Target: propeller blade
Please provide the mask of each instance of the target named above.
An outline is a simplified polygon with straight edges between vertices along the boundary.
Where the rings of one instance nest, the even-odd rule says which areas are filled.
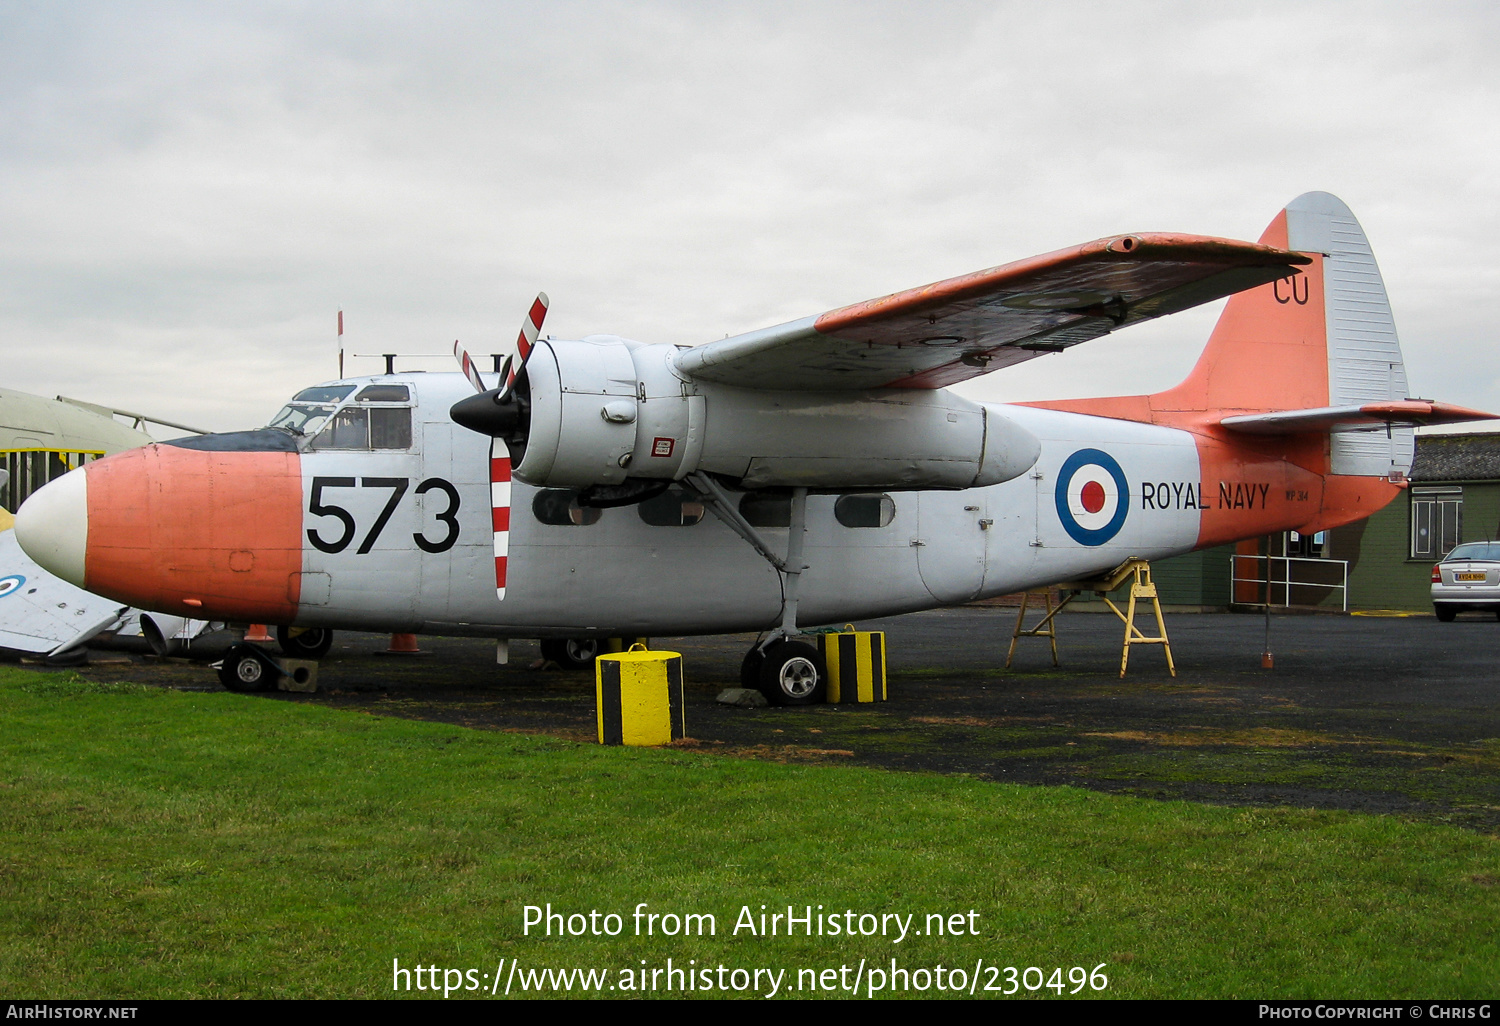
[[[515,376],[516,364],[523,366],[539,336],[542,325],[550,305],[550,301],[545,292],[539,292],[523,322],[516,344],[517,359],[514,364],[509,365],[508,376],[503,378],[503,387],[508,392]]]
[[[511,502],[511,456],[504,437],[514,429],[521,416],[521,410],[510,394],[516,380],[517,369],[525,363],[537,340],[549,306],[549,300],[545,293],[539,293],[529,310],[518,336],[514,354],[507,354],[498,373],[500,388],[492,392],[487,391],[467,355],[454,343],[466,375],[480,394],[454,405],[455,422],[491,435],[490,470],[493,546],[497,598],[503,602],[506,593]]]
[[[509,453],[503,441],[497,438],[491,441],[490,471],[493,538],[497,599],[504,601],[506,591],[511,495],[511,463]]]
[[[455,340],[453,349],[455,357],[460,364],[463,373],[476,391],[482,394],[488,390],[482,380],[467,351],[462,348],[459,341]],[[503,373],[500,380],[505,381]]]

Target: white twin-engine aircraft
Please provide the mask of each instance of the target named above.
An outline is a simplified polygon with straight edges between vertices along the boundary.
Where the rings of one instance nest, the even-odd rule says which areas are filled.
[[[778,703],[817,701],[825,671],[799,627],[892,615],[1094,575],[1133,557],[1155,559],[1281,530],[1320,531],[1368,516],[1400,494],[1413,456],[1412,425],[1487,418],[1478,412],[1411,398],[1383,282],[1359,223],[1335,196],[1310,192],[1279,213],[1258,244],[1172,233],[1112,237],[696,347],[646,344],[608,335],[537,341],[547,302],[540,297],[492,389],[460,350],[464,373],[396,373],[337,381],[301,391],[267,428],[156,444],[96,461],[43,488],[19,510],[15,533],[34,560],[70,582],[121,602],[178,616],[309,628],[306,639],[336,628],[541,639],[555,657],[586,658],[607,638],[766,631],[746,659],[746,675]],[[1183,384],[1155,395],[1003,405],[969,401],[944,387],[1099,337],[1122,327],[1232,295],[1199,362]]]

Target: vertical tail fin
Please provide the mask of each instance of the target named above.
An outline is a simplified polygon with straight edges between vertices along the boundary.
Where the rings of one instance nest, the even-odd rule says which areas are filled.
[[[1359,405],[1405,399],[1408,381],[1385,288],[1370,245],[1354,215],[1342,201],[1328,193],[1312,192],[1294,199],[1270,224],[1259,241],[1312,255],[1315,260],[1299,274],[1231,297],[1193,371],[1181,385],[1150,397],[1151,409],[1160,413],[1222,411],[1225,415]],[[1336,432],[1331,439],[1330,472],[1341,475],[1382,476],[1394,469],[1409,470],[1413,452],[1412,431],[1407,427],[1389,431]]]

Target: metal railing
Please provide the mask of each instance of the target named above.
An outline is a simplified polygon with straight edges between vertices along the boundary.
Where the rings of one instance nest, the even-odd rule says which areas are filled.
[[[1292,602],[1293,589],[1336,589],[1339,593],[1342,611],[1348,612],[1348,561],[1301,557],[1246,555],[1231,555],[1231,603],[1238,605],[1263,605],[1289,607],[1293,605],[1314,606],[1321,604],[1321,595],[1314,601]],[[1241,598],[1240,584],[1256,585],[1256,599],[1246,600]],[[1257,576],[1244,577],[1239,574],[1241,560],[1250,561]],[[1305,592],[1297,598],[1311,598],[1311,594]],[[1302,564],[1294,570],[1293,564]]]

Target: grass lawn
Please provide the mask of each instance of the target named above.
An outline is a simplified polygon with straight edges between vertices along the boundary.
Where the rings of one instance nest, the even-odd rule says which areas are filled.
[[[539,968],[606,969],[605,991],[639,969],[716,968],[782,971],[779,996],[812,996],[809,971],[867,968],[915,970],[960,967],[971,984],[1012,989],[1003,967],[1039,967],[1054,981],[1102,963],[1109,997],[1490,997],[1497,991],[1500,849],[1498,838],[1459,829],[1346,813],[1213,807],[941,776],[721,758],[684,748],[608,749],[537,736],[479,731],[238,695],[89,684],[68,675],[0,668],[0,977],[6,997],[389,997],[393,966],[467,970],[487,989],[498,965],[513,984]],[[964,935],[784,936],[733,932],[742,907],[783,913],[788,904],[826,914],[913,915],[908,930],[923,930],[929,914],[963,914]],[[568,913],[620,914],[619,937],[523,935],[523,907],[547,905]],[[647,913],[713,913],[715,936],[635,936],[631,912],[644,901]],[[1056,997],[1046,984],[1017,996]]]

